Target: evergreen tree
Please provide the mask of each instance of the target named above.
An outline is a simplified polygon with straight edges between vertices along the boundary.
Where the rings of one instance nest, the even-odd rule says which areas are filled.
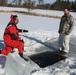
[[[76,12],[76,0],[75,1],[72,6],[73,10],[75,10]]]
[[[62,10],[67,7],[67,8],[71,8],[71,2],[68,0],[56,0],[56,1],[52,6],[53,9],[58,10]]]

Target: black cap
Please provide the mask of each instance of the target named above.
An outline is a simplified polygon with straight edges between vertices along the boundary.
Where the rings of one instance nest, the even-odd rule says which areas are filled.
[[[18,16],[17,15],[13,15],[13,20],[15,20]]]

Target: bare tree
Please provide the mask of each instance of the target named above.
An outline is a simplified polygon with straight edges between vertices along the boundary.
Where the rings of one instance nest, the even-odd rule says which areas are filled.
[[[27,0],[27,2],[28,12],[30,12],[31,6],[31,0]]]
[[[43,5],[44,4],[44,0],[38,0],[39,4],[39,5]]]
[[[22,0],[12,0],[12,4],[15,5],[20,6],[22,2]]]
[[[17,0],[12,0],[12,5],[17,5]]]
[[[6,6],[7,4],[7,0],[0,0],[0,6]]]
[[[18,5],[21,6],[22,0],[18,0]]]
[[[35,2],[35,1],[28,0],[24,0],[25,5],[28,9],[28,11],[29,13],[32,8]]]

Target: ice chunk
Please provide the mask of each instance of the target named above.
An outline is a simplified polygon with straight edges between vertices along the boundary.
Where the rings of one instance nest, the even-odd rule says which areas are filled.
[[[16,53],[11,53],[13,54],[9,54],[7,58],[6,65],[5,63],[5,68],[4,69],[7,75],[30,75],[30,73],[34,70],[40,69],[39,68],[39,66],[34,63],[34,62],[29,59],[27,58],[29,57],[25,57],[30,61],[26,61],[22,58]]]

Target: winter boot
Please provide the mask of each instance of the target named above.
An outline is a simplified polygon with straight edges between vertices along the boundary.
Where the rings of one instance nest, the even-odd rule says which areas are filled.
[[[24,59],[26,61],[27,61],[29,60],[23,57],[23,53],[19,53],[20,57]]]
[[[0,49],[0,53],[1,55],[1,51]]]

